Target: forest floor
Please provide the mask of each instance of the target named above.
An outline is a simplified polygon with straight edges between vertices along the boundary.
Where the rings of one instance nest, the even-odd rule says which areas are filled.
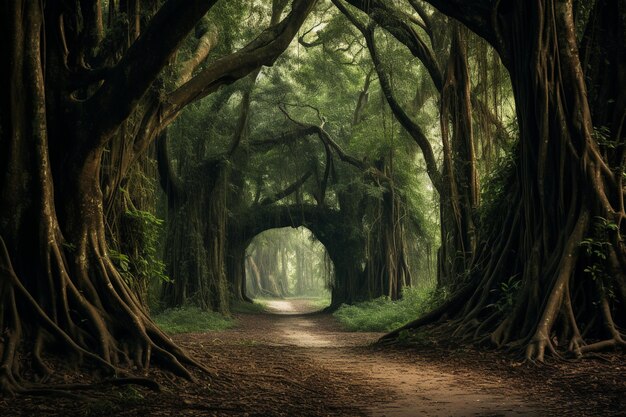
[[[265,303],[272,314],[238,314],[239,327],[225,331],[177,335],[173,338],[215,373],[211,376],[198,372],[196,382],[174,379],[168,374],[156,371],[151,374],[164,386],[162,392],[157,393],[137,388],[106,388],[84,395],[83,399],[56,397],[20,397],[13,399],[0,399],[0,415],[124,416],[380,416],[394,417],[417,416],[626,416],[626,361],[613,357],[566,363],[562,362],[539,366],[520,362],[496,352],[446,346],[429,343],[422,346],[382,348],[371,346],[382,334],[344,332],[331,315],[309,314],[312,305],[305,300],[279,300]]]

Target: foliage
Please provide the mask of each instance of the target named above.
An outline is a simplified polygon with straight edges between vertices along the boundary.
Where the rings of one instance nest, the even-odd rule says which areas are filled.
[[[619,231],[618,225],[602,217],[596,217],[594,220],[591,235],[580,242],[581,247],[589,259],[589,262],[584,269],[585,274],[598,283],[602,289],[610,299],[614,297],[612,286],[612,277],[610,273],[607,269],[607,258],[612,245],[610,235]]]
[[[231,310],[233,313],[246,314],[255,314],[264,313],[266,310],[265,305],[259,300],[254,300],[254,303],[244,302],[238,302],[231,306]]]
[[[314,307],[317,309],[321,310],[327,307],[331,304],[331,300],[330,295],[329,293],[328,296],[324,297],[312,297],[307,299],[312,307]]]
[[[517,162],[515,149],[510,149],[497,159],[494,167],[482,181],[481,192],[481,204],[479,208],[479,212],[480,224],[485,226],[496,223],[510,208],[505,197],[509,189],[514,176]]]
[[[333,314],[347,330],[356,331],[386,332],[398,328],[422,315],[435,305],[439,297],[434,291],[412,288],[405,288],[401,299],[393,302],[387,297],[382,297],[369,301],[362,302],[351,305],[343,305]]]
[[[498,289],[491,290],[491,292],[496,294],[497,302],[486,307],[493,307],[501,312],[509,311],[513,306],[519,289],[520,289],[522,283],[520,275],[514,275],[507,280],[500,283]]]
[[[611,150],[615,150],[620,144],[620,139],[612,139],[610,129],[604,126],[600,127],[594,127],[593,136],[596,141],[600,147],[606,149]]]
[[[137,210],[126,210],[124,217],[125,218],[124,225],[128,228],[124,232],[127,238],[131,238],[139,243],[133,246],[135,252],[126,254],[112,249],[109,250],[111,258],[117,266],[124,279],[130,284],[137,282],[149,281],[153,279],[163,282],[169,282],[170,278],[165,274],[165,266],[159,254],[159,247],[163,224],[163,221],[147,211]]]
[[[234,327],[236,323],[234,319],[225,316],[216,312],[206,311],[194,306],[184,306],[186,307],[168,309],[154,316],[155,322],[166,332],[171,334],[197,332],[217,331],[228,329]]]

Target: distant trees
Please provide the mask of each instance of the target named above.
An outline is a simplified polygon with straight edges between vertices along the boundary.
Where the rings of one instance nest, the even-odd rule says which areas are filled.
[[[324,248],[307,229],[282,229],[271,230],[257,236],[247,249],[246,267],[248,271],[247,294],[251,297],[319,296],[324,294],[324,290],[329,290],[332,283],[332,264],[329,259]]]

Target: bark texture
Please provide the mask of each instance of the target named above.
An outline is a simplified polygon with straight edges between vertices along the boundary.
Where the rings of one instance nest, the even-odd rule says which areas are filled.
[[[167,0],[158,8],[145,4],[153,15],[142,27],[140,1],[126,2],[131,15],[126,46],[115,44],[111,50],[101,47],[104,40],[100,2],[3,1],[0,5],[2,71],[0,109],[0,326],[4,330],[0,345],[0,390],[27,393],[29,383],[22,378],[22,370],[31,368],[46,378],[51,371],[44,358],[60,348],[72,364],[92,364],[111,375],[123,376],[131,368],[142,372],[154,362],[189,378],[188,364],[205,370],[158,329],[112,262],[106,240],[103,190],[100,181],[105,151],[117,133],[129,126],[138,130],[133,134],[132,157],[125,155],[118,160],[127,164],[144,153],[158,132],[187,104],[269,63],[283,52],[316,2],[295,0],[288,16],[238,53],[218,60],[218,64],[190,78],[170,95],[167,110],[148,92],[190,31],[216,2],[200,0]],[[141,122],[127,125],[130,117]],[[114,189],[120,182],[109,182]],[[110,1],[112,17],[115,3]]]
[[[446,316],[451,318],[443,328],[451,329],[457,337],[525,350],[527,359],[543,360],[546,352],[569,351],[576,355],[601,349],[624,345],[623,335],[619,329],[623,322],[625,248],[621,236],[623,232],[624,204],[622,187],[623,155],[624,134],[620,127],[610,124],[611,137],[616,138],[617,148],[609,149],[595,134],[590,103],[595,101],[588,91],[577,42],[571,0],[542,0],[527,2],[448,1],[430,0],[431,4],[462,22],[492,43],[502,58],[511,76],[520,130],[520,139],[515,162],[489,224],[482,225],[468,280],[442,307],[404,327],[412,328],[436,321]],[[597,2],[597,6],[611,4],[621,17],[624,13],[623,1]],[[623,33],[623,21],[612,20],[616,32]],[[619,72],[620,61],[610,64]],[[602,82],[592,78],[593,85]]]

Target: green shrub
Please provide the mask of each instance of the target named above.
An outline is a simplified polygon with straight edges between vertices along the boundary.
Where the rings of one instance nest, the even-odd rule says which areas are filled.
[[[369,301],[357,303],[353,305],[343,305],[333,314],[347,330],[356,331],[388,332],[416,319],[434,306],[436,297],[434,292],[416,288],[405,288],[401,299],[393,302],[387,297],[382,297]]]
[[[331,298],[329,293],[328,296],[318,297],[312,297],[308,299],[311,305],[316,308],[320,310],[321,310],[327,307],[331,304]]]
[[[174,334],[179,333],[202,332],[222,330],[234,327],[236,323],[234,319],[225,316],[215,312],[205,311],[197,307],[189,306],[187,307],[168,309],[154,316],[155,322],[167,333]]]

